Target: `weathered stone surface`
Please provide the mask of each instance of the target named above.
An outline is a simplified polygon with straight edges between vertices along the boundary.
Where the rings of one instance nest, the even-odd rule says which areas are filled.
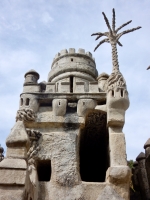
[[[123,133],[119,133],[118,131],[118,134],[116,129],[113,133],[109,128],[109,137],[110,153],[110,166],[127,165],[126,153],[126,149],[125,138]]]
[[[14,169],[16,170],[12,169],[0,169],[0,185],[23,185],[25,184],[26,174],[26,170]]]
[[[63,186],[68,186],[70,187],[78,183],[80,180],[79,172],[78,167],[79,167],[77,163],[78,159],[76,153],[77,148],[76,143],[77,137],[74,129],[74,131],[66,133],[65,132],[51,133],[43,134],[43,142],[40,147],[41,151],[39,152],[39,156],[41,160],[51,160],[53,168],[51,176],[51,181]]]
[[[103,190],[102,192],[96,200],[123,200],[122,196],[121,198],[120,195],[118,194],[117,193],[111,186],[106,186]]]
[[[109,167],[107,171],[106,178],[107,181],[111,183],[116,185],[117,184],[124,183],[128,183],[130,181],[131,175],[131,171],[129,167],[127,166],[116,166],[114,167]]]
[[[12,129],[10,134],[7,139],[6,142],[7,147],[19,146],[23,147],[21,146],[26,146],[28,141],[28,136],[27,136],[24,124],[22,121],[17,121],[15,125]]]
[[[66,113],[67,100],[65,99],[54,99],[52,105],[53,103],[52,107],[53,105],[53,111],[56,116],[64,116]]]
[[[8,147],[7,149],[6,156],[9,158],[17,158],[26,159],[27,155],[27,151],[26,147]]]
[[[79,117],[84,116],[86,115],[89,110],[90,112],[90,110],[95,108],[97,104],[96,101],[95,101],[92,99],[80,99],[78,102],[77,110],[78,116],[81,116]]]
[[[0,163],[0,168],[9,169],[9,168],[12,169],[26,169],[27,167],[26,161],[23,159],[16,159],[6,158],[1,162]]]
[[[24,187],[22,186],[17,186],[15,185],[11,186],[7,185],[7,187],[4,185],[0,185],[0,200],[26,200],[28,199],[24,199]]]

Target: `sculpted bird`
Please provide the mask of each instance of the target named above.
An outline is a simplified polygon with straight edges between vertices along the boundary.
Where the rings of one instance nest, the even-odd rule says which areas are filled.
[[[139,25],[138,27],[123,31],[124,32],[119,33],[117,32],[127,25],[133,21],[131,20],[125,23],[118,28],[116,30],[115,23],[115,11],[113,8],[112,28],[104,12],[102,12],[105,21],[108,28],[108,32],[100,33],[102,32],[94,33],[90,36],[97,36],[96,39],[97,41],[100,37],[105,36],[106,36],[106,38],[100,41],[98,45],[95,47],[94,51],[102,44],[105,42],[107,42],[111,44],[112,50],[112,58],[113,68],[113,72],[115,72],[119,71],[119,66],[117,52],[117,43],[120,46],[124,46],[120,43],[119,39],[125,34],[132,32],[141,28]]]

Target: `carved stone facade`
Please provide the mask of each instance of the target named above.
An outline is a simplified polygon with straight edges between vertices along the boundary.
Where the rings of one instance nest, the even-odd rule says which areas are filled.
[[[125,118],[125,112],[129,105],[128,94],[125,81],[121,73],[108,75],[104,73],[98,77],[95,61],[91,53],[81,49],[76,53],[74,48],[67,50],[63,50],[55,56],[47,82],[38,83],[39,75],[36,71],[31,70],[25,74],[25,80],[22,93],[20,96],[20,104],[16,119],[16,123],[6,141],[7,148],[6,157],[0,164],[0,199],[11,200],[87,200],[113,199],[124,200],[129,199],[129,194],[130,170],[127,166],[125,140],[124,134],[122,130]]]

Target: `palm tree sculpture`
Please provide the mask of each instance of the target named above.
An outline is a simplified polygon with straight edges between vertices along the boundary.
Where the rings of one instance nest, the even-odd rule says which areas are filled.
[[[132,22],[132,20],[129,21],[120,26],[119,28],[115,29],[115,9],[113,9],[113,10],[112,27],[113,28],[111,28],[108,20],[104,12],[102,12],[105,21],[108,28],[109,32],[103,32],[105,33],[97,32],[99,33],[94,33],[90,36],[98,35],[97,36],[95,40],[97,40],[101,37],[104,36],[108,37],[99,42],[101,43],[99,43],[95,48],[94,51],[102,44],[105,42],[107,42],[111,44],[112,50],[112,57],[113,69],[113,73],[119,72],[119,66],[117,52],[117,43],[119,46],[123,46],[119,41],[119,40],[121,37],[121,36],[130,32],[132,32],[141,28],[140,26],[139,26],[135,28],[124,31],[120,33],[117,32],[125,26]]]

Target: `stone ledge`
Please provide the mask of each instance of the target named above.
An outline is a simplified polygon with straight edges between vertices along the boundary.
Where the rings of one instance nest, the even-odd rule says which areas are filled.
[[[15,169],[11,170],[13,169],[1,169],[0,172],[0,185],[23,185],[25,184],[26,174],[26,170],[16,170],[18,169],[14,170]]]
[[[1,162],[0,163],[0,169],[26,169],[27,167],[26,161],[23,159],[16,159],[6,158]]]

